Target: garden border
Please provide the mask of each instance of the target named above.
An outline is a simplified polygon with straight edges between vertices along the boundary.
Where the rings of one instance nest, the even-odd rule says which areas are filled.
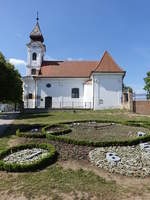
[[[58,123],[54,124],[48,125],[42,128],[42,133],[46,135],[47,134],[49,134],[57,136],[63,135],[68,133],[72,131],[71,127],[70,129],[69,126],[65,123]],[[56,126],[62,126],[62,130],[53,131],[52,133],[46,133],[46,129],[48,128],[55,127]]]
[[[136,145],[140,143],[141,142],[146,142],[150,141],[150,135],[143,136],[138,138],[125,140],[121,141],[112,141],[98,142],[83,140],[79,140],[63,137],[61,133],[61,135],[50,134],[46,133],[46,138],[51,140],[63,142],[70,144],[86,146],[100,147],[117,146],[127,146]],[[126,121],[102,120],[82,120],[78,121],[74,120],[76,121],[62,122],[61,124],[79,123],[82,122],[90,122],[95,121],[93,122],[108,123],[113,123],[125,125],[130,126],[135,126],[139,127],[148,128],[150,129],[150,125],[149,123],[139,122],[139,123],[135,121]]]
[[[34,171],[39,170],[44,168],[50,164],[54,163],[56,161],[57,155],[56,151],[54,146],[50,144],[43,144],[45,143],[39,144],[32,143],[30,144],[21,145],[9,148],[5,150],[0,153],[0,170],[4,170],[10,172],[21,172]],[[49,151],[48,155],[38,160],[28,164],[23,164],[11,163],[7,163],[2,160],[4,158],[11,153],[12,153],[16,152],[20,150],[27,149],[27,148],[31,149],[34,148],[38,148],[47,149]]]
[[[30,125],[27,127],[19,129],[16,130],[16,135],[20,137],[31,138],[46,138],[46,129],[52,127],[59,125],[59,126],[61,125],[62,126],[62,130],[56,131],[55,131],[52,133],[50,134],[55,135],[63,135],[68,133],[72,131],[66,124],[60,123],[56,123],[54,124],[47,125],[45,126],[39,125]],[[39,133],[30,133],[32,132],[28,133],[27,131],[25,132],[24,130],[30,130],[30,129],[35,127],[36,128],[37,126],[40,127],[42,127],[41,132],[42,133],[37,132]]]
[[[40,124],[36,124],[32,125],[34,124],[28,124],[30,125],[25,125],[25,126],[21,128],[16,130],[16,134],[18,137],[33,138],[46,138],[46,134],[42,131],[43,127],[45,127],[45,126]],[[38,128],[36,127],[41,128],[41,132],[39,133],[38,131],[35,135],[35,133],[30,133],[32,132],[29,133],[27,132],[33,128]]]
[[[67,121],[54,124],[47,125],[42,128],[42,133],[40,134],[34,134],[30,133],[30,134],[17,131],[16,130],[16,135],[20,137],[40,138],[47,138],[47,139],[56,141],[63,142],[70,144],[80,145],[85,146],[102,147],[113,146],[127,146],[136,145],[140,143],[141,142],[146,142],[150,141],[150,135],[143,136],[138,138],[125,140],[121,141],[114,141],[96,142],[84,140],[77,140],[69,138],[63,137],[63,135],[68,133],[72,131],[67,125],[68,124],[74,123],[89,122],[109,123],[113,123],[125,125],[130,126],[147,128],[150,129],[150,123],[149,123],[146,121],[135,121],[131,120],[125,121],[104,120],[100,120],[92,119],[94,120],[89,119],[91,120],[79,120]],[[61,125],[60,124],[64,126],[66,129],[67,130],[56,131],[52,133],[46,133],[46,128],[57,125]]]

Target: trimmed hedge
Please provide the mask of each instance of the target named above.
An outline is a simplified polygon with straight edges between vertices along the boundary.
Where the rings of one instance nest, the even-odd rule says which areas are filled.
[[[136,145],[140,143],[141,142],[145,142],[150,141],[150,135],[145,135],[147,136],[140,137],[133,139],[126,140],[120,141],[107,141],[103,142],[99,141],[98,142],[83,140],[78,140],[70,138],[68,138],[61,136],[53,134],[47,133],[46,136],[47,139],[64,142],[70,144],[80,145],[87,146],[99,147],[114,146],[127,146]],[[131,126],[135,126],[147,128],[150,128],[150,124],[146,123],[144,124],[140,122],[139,123],[137,122],[128,121],[122,122],[116,121],[118,122],[113,121],[101,120],[84,120],[80,121],[64,122],[69,124],[71,123],[86,122],[93,121],[101,123],[113,123],[125,125]]]
[[[10,172],[22,172],[33,171],[45,168],[45,167],[54,162],[55,162],[57,155],[56,151],[54,146],[50,144],[24,144],[26,145],[21,145],[9,148],[10,149],[5,150],[0,153],[0,170],[4,170]],[[33,148],[40,148],[45,149],[49,151],[48,155],[47,155],[42,158],[41,158],[38,160],[28,164],[23,164],[11,163],[7,163],[3,161],[3,157],[4,158],[8,155],[12,153],[16,152],[20,150],[27,149],[31,149]]]
[[[72,131],[67,124],[75,123],[88,122],[92,122],[94,121],[98,123],[113,123],[125,125],[130,126],[142,127],[150,129],[150,123],[146,121],[139,122],[137,121],[123,121],[105,120],[73,120],[75,121],[62,122],[58,124],[46,125],[48,126],[43,127],[40,134],[39,133],[35,134],[29,133],[25,133],[18,131],[17,130],[16,135],[23,137],[45,138],[46,137],[48,139],[67,143],[71,144],[89,146],[99,147],[110,146],[127,146],[139,144],[141,142],[145,142],[150,141],[150,135],[148,135],[141,137],[136,138],[131,140],[132,139],[121,141],[110,141],[100,142],[102,141],[97,142],[84,140],[79,140],[63,137],[63,135],[68,133]],[[49,128],[54,127],[57,126],[62,126],[62,130],[58,130],[51,133],[46,133],[46,130]]]
[[[70,144],[86,146],[101,147],[118,146],[127,146],[136,145],[140,143],[141,142],[145,142],[150,141],[150,135],[145,136],[138,138],[128,140],[120,141],[110,141],[100,142],[102,141],[97,142],[84,140],[77,140],[69,138],[68,138],[61,136],[57,136],[49,134],[46,134],[46,138],[51,140],[63,142]]]
[[[57,135],[63,135],[68,133],[72,131],[69,127],[68,125],[64,124],[60,124],[62,123],[58,124],[47,125],[44,127],[40,125],[31,125],[25,128],[20,129],[22,130],[18,129],[17,128],[16,135],[20,137],[33,138],[46,138],[46,129],[51,128],[58,126],[63,127],[61,128],[63,129],[54,131],[50,134],[54,135],[52,134]],[[38,127],[42,128],[41,131],[41,133],[37,132],[38,133],[27,132],[33,128],[40,128]]]
[[[46,132],[48,128],[54,128],[58,126],[61,127],[61,130],[52,131],[51,133],[47,133],[49,134],[57,136],[66,134],[72,131],[72,128],[71,130],[67,124],[59,123],[60,124],[56,124],[48,125],[42,128],[42,133],[46,135]]]
[[[20,129],[17,129],[16,134],[16,135],[20,137],[33,138],[46,138],[46,134],[42,131],[43,126],[38,124],[36,125],[29,125],[24,127]],[[34,129],[35,128],[41,128],[41,132],[34,133],[30,132],[28,132],[32,129]]]

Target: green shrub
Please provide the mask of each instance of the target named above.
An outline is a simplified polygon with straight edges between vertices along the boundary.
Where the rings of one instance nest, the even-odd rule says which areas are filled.
[[[145,142],[150,141],[150,135],[148,135],[141,137],[130,140],[132,139],[130,139],[122,141],[109,141],[103,142],[99,141],[99,142],[81,140],[77,140],[69,138],[63,137],[63,135],[68,133],[72,131],[68,125],[67,124],[75,123],[88,122],[94,121],[98,123],[113,123],[125,125],[130,126],[142,127],[150,129],[150,123],[149,123],[145,121],[140,122],[136,121],[123,121],[105,120],[76,120],[72,121],[64,122],[57,124],[48,125],[44,127],[43,127],[40,134],[39,133],[35,134],[29,133],[24,133],[17,130],[16,133],[16,135],[23,137],[34,137],[45,138],[52,140],[59,141],[71,144],[89,146],[99,147],[106,146],[122,146],[135,145],[141,142]],[[62,128],[62,130],[53,131],[52,133],[47,133],[47,129],[52,127],[56,127],[57,126],[61,126]]]
[[[150,135],[142,136],[144,137],[139,137],[134,139],[130,139],[122,141],[107,141],[103,142],[99,141],[98,142],[83,140],[78,140],[70,138],[68,138],[61,136],[63,134],[55,134],[47,133],[46,136],[47,139],[64,142],[67,143],[76,145],[91,146],[98,147],[115,146],[127,146],[136,145],[140,143],[141,142],[145,142],[150,141]],[[140,122],[128,121],[116,121],[118,122],[107,120],[84,120],[80,121],[74,121],[64,122],[68,124],[73,123],[77,123],[93,121],[101,123],[114,123],[131,126],[135,126],[147,128],[150,128],[150,125],[145,123],[145,124]]]
[[[150,141],[150,135],[148,135],[138,138],[121,141],[107,141],[103,142],[99,141],[98,142],[83,140],[76,140],[71,138],[67,138],[62,136],[57,136],[49,134],[46,134],[46,138],[52,140],[64,142],[70,144],[86,146],[100,147],[113,146],[127,146],[136,145],[140,143],[141,142],[145,142]]]
[[[48,125],[42,128],[42,133],[46,135],[47,129],[57,127],[57,126],[61,127],[61,130],[52,131],[52,132],[48,134],[55,135],[63,135],[68,133],[72,131],[67,124],[58,123],[60,124],[56,124]]]
[[[56,160],[57,154],[53,145],[49,144],[24,144],[26,145],[21,145],[14,147],[12,147],[6,150],[1,152],[0,155],[0,170],[5,170],[11,172],[17,172],[34,171],[40,169],[42,169],[52,163]],[[3,157],[4,158],[8,155],[12,153],[16,152],[20,150],[27,149],[31,149],[33,148],[40,148],[45,149],[49,151],[48,155],[47,155],[42,158],[41,158],[38,160],[28,164],[23,164],[11,163],[7,163],[3,161]]]
[[[42,125],[38,125],[34,124],[36,125],[27,125],[29,126],[25,125],[27,126],[20,128],[22,129],[17,129],[16,134],[16,135],[20,137],[33,138],[46,138],[46,135],[43,131],[42,133],[43,126]],[[34,128],[41,128],[41,132],[34,133],[30,132],[29,131]]]
[[[20,129],[22,130],[18,129],[17,128],[16,135],[20,137],[33,138],[46,138],[46,130],[49,128],[59,126],[63,129],[60,130],[57,130],[52,132],[51,134],[58,135],[63,135],[68,133],[72,131],[69,127],[68,125],[64,124],[60,124],[62,123],[58,124],[47,125],[44,127],[37,125],[30,125],[27,127]],[[37,133],[27,132],[33,128],[37,128],[38,127],[42,127],[41,130],[40,134],[38,131]]]

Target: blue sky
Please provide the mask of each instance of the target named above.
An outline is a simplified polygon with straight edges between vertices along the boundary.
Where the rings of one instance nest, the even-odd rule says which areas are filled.
[[[125,84],[131,86],[137,92],[141,92],[144,85],[143,79],[146,75],[146,71],[150,71],[150,0],[67,0],[27,0],[23,1],[19,0],[0,0],[0,51],[16,65],[22,75],[25,73],[25,65],[27,54],[26,45],[29,41],[29,34],[32,30],[35,24],[36,12],[39,11],[40,25],[44,37],[47,50],[46,57],[52,59],[95,60],[100,60],[105,50],[108,50],[117,63],[124,68],[127,72],[125,80]]]

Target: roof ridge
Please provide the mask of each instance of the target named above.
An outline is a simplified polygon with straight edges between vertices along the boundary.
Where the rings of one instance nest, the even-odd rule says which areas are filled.
[[[107,53],[109,52],[105,51],[102,57],[96,67],[94,71],[92,72],[95,72],[99,66],[103,59],[106,53]]]
[[[104,69],[110,66],[109,65],[110,64],[112,64],[116,72],[118,70],[119,71],[123,71],[123,70],[116,62],[108,51],[105,51],[100,61],[93,72],[95,72],[99,70],[99,71],[103,70],[101,71],[105,71]],[[109,71],[108,68],[106,71]],[[107,65],[108,63],[108,66],[105,65]]]

